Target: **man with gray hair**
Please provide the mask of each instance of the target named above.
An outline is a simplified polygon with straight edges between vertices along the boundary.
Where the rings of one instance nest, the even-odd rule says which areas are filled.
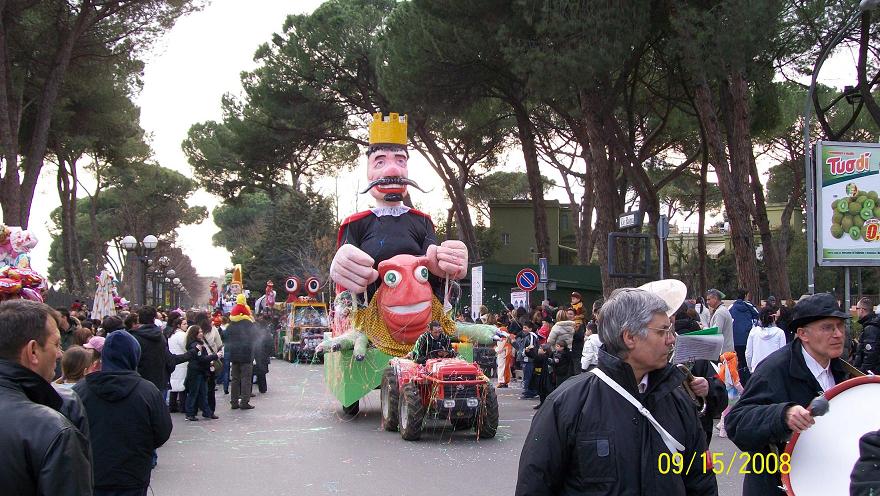
[[[724,293],[716,289],[709,289],[707,292],[706,301],[710,309],[711,315],[709,325],[711,327],[718,327],[723,337],[722,353],[735,351],[733,329],[733,319],[727,307],[723,305],[722,301],[725,297]]]
[[[521,496],[592,494],[618,495],[625,494],[658,495],[718,495],[714,473],[703,466],[702,457],[708,446],[694,405],[682,388],[685,375],[667,362],[676,337],[668,316],[683,303],[685,295],[671,297],[637,289],[624,288],[614,291],[601,308],[598,319],[598,328],[603,345],[599,351],[598,368],[564,382],[548,397],[534,418],[521,455],[516,493]],[[668,471],[661,472],[662,460],[672,456],[694,462],[679,474]],[[708,387],[705,378],[696,378],[690,385],[696,390]]]

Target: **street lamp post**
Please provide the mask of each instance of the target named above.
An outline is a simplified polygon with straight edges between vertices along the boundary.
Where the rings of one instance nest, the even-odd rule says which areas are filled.
[[[158,240],[155,235],[149,234],[143,238],[140,242],[132,235],[126,235],[120,243],[130,257],[136,258],[140,263],[132,266],[135,268],[137,284],[132,285],[135,290],[135,300],[142,305],[146,304],[147,267],[149,264],[149,255],[158,245]]]
[[[805,160],[804,164],[806,191],[807,239],[808,246],[807,253],[807,294],[815,294],[816,236],[815,227],[815,177],[812,173],[812,150],[810,136],[810,124],[813,107],[813,96],[817,84],[818,74],[824,62],[832,50],[860,18],[862,14],[876,9],[880,4],[880,0],[861,0],[858,10],[852,14],[821,53],[813,68],[811,82],[805,102],[803,116],[803,135]]]

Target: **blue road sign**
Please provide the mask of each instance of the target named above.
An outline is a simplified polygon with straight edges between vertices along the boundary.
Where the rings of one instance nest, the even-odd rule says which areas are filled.
[[[539,258],[538,263],[539,261],[539,282],[544,283],[548,282],[549,279],[548,274],[548,263],[547,258]]]
[[[527,268],[520,270],[516,277],[516,283],[518,287],[524,291],[532,291],[537,288],[538,278],[538,274],[532,269]]]

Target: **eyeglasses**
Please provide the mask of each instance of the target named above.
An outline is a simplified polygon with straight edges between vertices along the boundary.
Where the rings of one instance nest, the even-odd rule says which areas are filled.
[[[661,328],[657,328],[648,326],[646,328],[654,331],[658,331],[658,334],[662,335],[664,339],[675,335],[674,324],[670,324],[669,326]]]
[[[827,334],[831,334],[835,331],[840,331],[841,333],[845,333],[845,327],[842,321],[839,323],[825,323],[821,325],[808,325],[803,327],[809,329],[814,329],[819,332]]]

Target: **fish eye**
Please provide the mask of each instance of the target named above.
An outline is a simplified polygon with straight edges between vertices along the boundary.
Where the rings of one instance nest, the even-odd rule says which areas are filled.
[[[392,288],[396,287],[400,283],[401,279],[401,275],[398,271],[394,270],[389,270],[385,275],[383,279],[384,284]]]
[[[414,271],[414,276],[416,280],[423,283],[428,281],[429,273],[428,269],[424,266],[418,266]]]

